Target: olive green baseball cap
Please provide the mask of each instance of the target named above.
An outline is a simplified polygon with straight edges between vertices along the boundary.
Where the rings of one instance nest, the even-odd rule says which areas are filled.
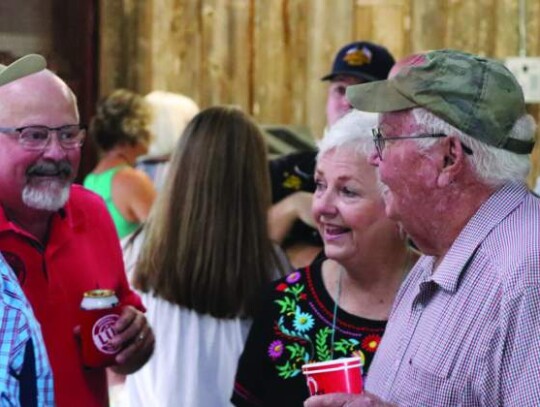
[[[23,77],[40,71],[46,68],[46,61],[44,57],[38,54],[29,54],[18,59],[9,65],[4,65],[0,64],[0,86],[4,85]]]
[[[454,50],[437,50],[422,54],[423,61],[416,65],[405,65],[391,79],[346,87],[346,96],[353,107],[363,111],[384,113],[420,107],[424,108],[468,135],[487,144],[519,154],[529,154],[534,146],[534,140],[527,141],[510,138],[508,134],[518,119],[526,113],[523,92],[515,78],[505,66],[497,61]]]

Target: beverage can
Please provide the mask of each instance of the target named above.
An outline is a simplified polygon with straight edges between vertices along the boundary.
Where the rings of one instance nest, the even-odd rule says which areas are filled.
[[[105,289],[96,289],[85,292],[81,304],[81,311],[80,313],[82,352],[83,365],[90,368],[103,367],[115,364],[115,357],[120,348],[111,344],[110,341],[115,334],[114,326],[119,317],[121,310],[118,299],[113,290]]]

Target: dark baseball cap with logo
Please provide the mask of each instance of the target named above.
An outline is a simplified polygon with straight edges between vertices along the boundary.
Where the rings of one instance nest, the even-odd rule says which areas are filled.
[[[341,49],[336,56],[330,73],[320,79],[324,81],[328,80],[331,81],[340,76],[351,76],[359,79],[365,82],[377,81],[386,79],[390,70],[396,61],[385,47],[365,41],[349,43]]]
[[[517,120],[526,114],[524,98],[521,87],[510,71],[499,61],[454,50],[442,49],[419,55],[419,63],[403,65],[395,76],[387,80],[370,83],[348,86],[346,92],[347,98],[353,107],[363,111],[384,113],[422,107],[468,135],[484,143],[519,154],[530,154],[534,145],[534,140],[521,140],[510,138],[509,134]]]
[[[46,61],[41,55],[35,54],[29,54],[18,59],[9,65],[0,64],[0,86],[7,84],[25,76],[38,72],[46,68]]]

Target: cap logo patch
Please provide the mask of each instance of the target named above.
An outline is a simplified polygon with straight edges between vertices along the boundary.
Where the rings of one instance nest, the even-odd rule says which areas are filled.
[[[362,49],[357,49],[359,48],[349,50],[345,55],[343,59],[346,63],[352,66],[360,66],[371,63],[372,57],[372,53],[365,47],[360,48]]]

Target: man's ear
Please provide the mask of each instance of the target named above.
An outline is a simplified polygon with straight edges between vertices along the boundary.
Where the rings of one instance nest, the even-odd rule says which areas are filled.
[[[456,177],[461,171],[463,168],[465,151],[464,153],[463,147],[458,137],[452,136],[448,136],[442,140],[444,147],[443,165],[442,166],[441,171],[438,177],[437,184],[440,188],[448,185],[454,181]]]

